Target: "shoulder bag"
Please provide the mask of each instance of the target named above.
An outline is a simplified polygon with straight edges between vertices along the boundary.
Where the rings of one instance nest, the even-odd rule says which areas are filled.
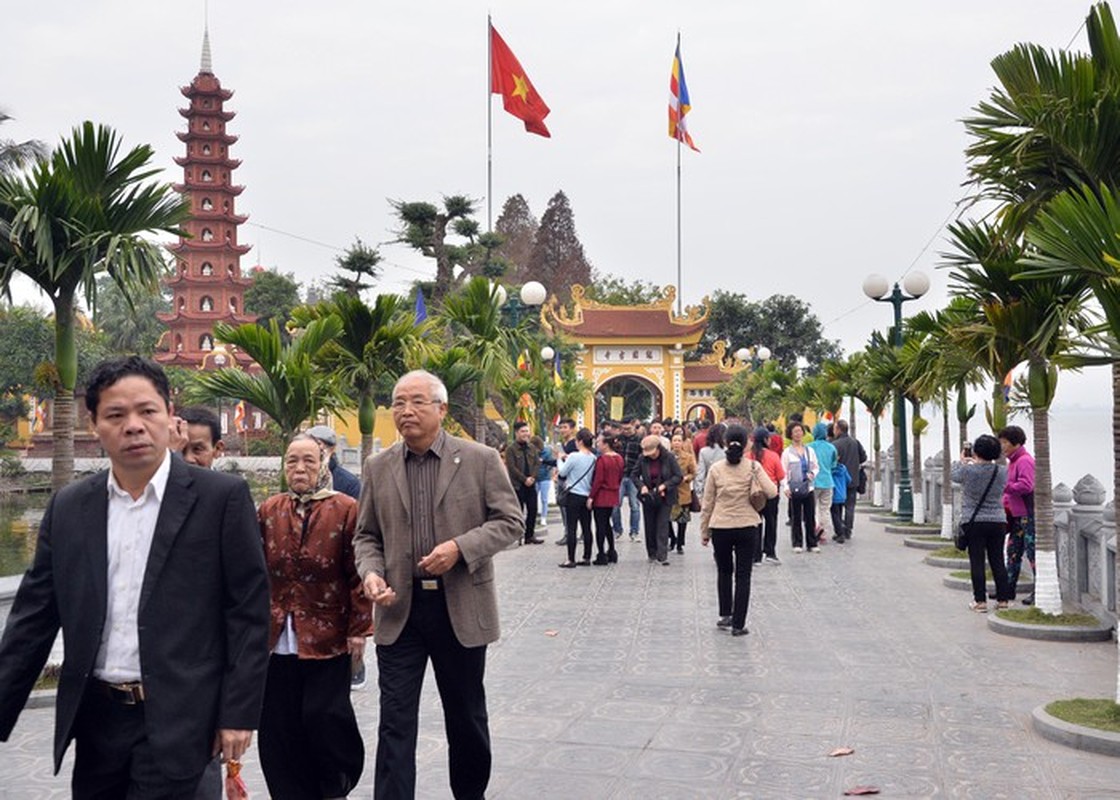
[[[967,550],[968,546],[969,530],[978,512],[989,492],[993,483],[999,468],[998,464],[993,464],[993,472],[985,489],[972,514],[967,523],[961,523],[958,527],[954,535],[954,544],[957,549],[961,551]]]
[[[570,480],[566,477],[558,477],[556,483],[556,499],[558,505],[566,505],[570,494],[570,486],[577,484],[591,472],[595,466],[595,462],[593,461],[580,477],[574,480]]]
[[[749,502],[753,509],[760,512],[767,506],[768,499],[764,491],[757,481],[758,470],[763,469],[758,463],[751,461],[753,466],[749,491]]]

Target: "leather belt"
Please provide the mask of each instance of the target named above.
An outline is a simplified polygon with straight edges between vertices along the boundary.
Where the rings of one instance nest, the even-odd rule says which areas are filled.
[[[414,578],[414,588],[424,591],[438,591],[442,589],[442,581],[438,578]]]
[[[91,686],[101,694],[124,705],[136,705],[144,702],[145,698],[144,688],[140,682],[112,683],[95,679],[91,680]]]

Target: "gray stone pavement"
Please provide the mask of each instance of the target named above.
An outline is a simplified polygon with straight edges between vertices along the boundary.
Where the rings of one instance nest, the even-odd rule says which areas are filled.
[[[716,628],[715,574],[712,558],[691,530],[686,552],[667,567],[647,564],[644,545],[621,540],[619,565],[561,570],[555,518],[546,545],[511,549],[497,558],[504,636],[489,652],[488,680],[495,764],[489,797],[514,800],[557,798],[831,798],[858,784],[876,785],[884,798],[1120,798],[1120,760],[1067,749],[1038,737],[1030,728],[1031,709],[1058,697],[1113,695],[1117,670],[1115,644],[1051,644],[1001,636],[987,630],[984,617],[966,610],[969,594],[941,586],[944,571],[920,563],[923,555],[861,513],[850,545],[825,545],[822,555],[792,554],[785,528],[778,538],[782,566],[756,568],[747,637],[734,638]],[[67,764],[60,779],[49,776],[51,710],[25,711],[9,744],[0,745],[0,799],[67,797]],[[430,673],[424,691],[418,752],[419,798],[449,798],[444,737],[437,693]],[[370,653],[370,685],[353,695],[367,743],[367,771],[354,797],[370,797],[377,714],[376,662]],[[254,751],[245,765],[253,798],[267,796]],[[838,745],[856,750],[848,757],[826,757]]]

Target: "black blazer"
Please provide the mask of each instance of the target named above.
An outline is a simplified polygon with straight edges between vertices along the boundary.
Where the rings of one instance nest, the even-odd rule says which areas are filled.
[[[639,492],[642,486],[648,487],[651,496],[660,500],[660,496],[657,492],[657,486],[662,483],[666,485],[666,493],[662,503],[669,506],[676,505],[678,500],[678,488],[684,478],[677,459],[668,448],[660,445],[661,480],[656,483],[650,479],[650,459],[642,455],[638,463],[638,468],[634,476]]]
[[[200,773],[206,765],[217,728],[256,729],[259,719],[268,661],[269,588],[262,546],[251,496],[243,479],[190,466],[174,457],[160,510],[141,590],[138,627],[147,734],[157,763],[167,776],[176,780]],[[34,561],[21,582],[0,643],[0,741],[6,741],[46,660],[60,627],[66,649],[57,694],[54,757],[56,774],[71,738],[74,722],[99,649],[107,602],[107,471],[66,486],[51,499],[41,524]]]

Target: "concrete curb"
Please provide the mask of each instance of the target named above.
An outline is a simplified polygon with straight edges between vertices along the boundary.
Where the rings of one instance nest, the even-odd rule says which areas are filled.
[[[943,585],[949,588],[971,592],[971,580],[968,578],[960,578],[949,575],[945,575],[942,580]],[[1017,597],[1024,597],[1034,591],[1034,585],[1033,581],[1026,581],[1021,579],[1018,583],[1016,589]],[[987,583],[987,592],[990,594],[995,592],[996,588],[994,582],[990,580]]]
[[[967,559],[939,557],[928,555],[924,557],[923,562],[928,565],[941,568],[958,569],[969,570],[969,562]]]
[[[940,526],[917,525],[895,525],[887,524],[885,527],[886,532],[893,534],[918,535],[939,535],[941,531]]]
[[[1035,731],[1048,740],[1073,748],[1114,757],[1120,757],[1120,734],[1072,724],[1056,718],[1047,713],[1044,706],[1037,706],[1032,713],[1032,724]]]
[[[949,540],[938,539],[937,541],[927,541],[913,537],[908,537],[903,540],[904,546],[923,550],[935,550],[940,549],[948,544]]]
[[[989,629],[999,634],[1027,639],[1042,641],[1071,642],[1094,642],[1111,641],[1113,626],[1100,623],[1096,626],[1077,626],[1043,625],[1017,622],[1001,618],[997,611],[988,615],[987,624]]]
[[[44,690],[32,691],[25,705],[25,709],[53,708],[55,704],[57,695],[57,690],[52,689]]]
[[[898,516],[889,512],[884,513],[883,509],[875,509],[876,514],[870,517],[870,521],[884,525],[895,524],[899,522]]]

